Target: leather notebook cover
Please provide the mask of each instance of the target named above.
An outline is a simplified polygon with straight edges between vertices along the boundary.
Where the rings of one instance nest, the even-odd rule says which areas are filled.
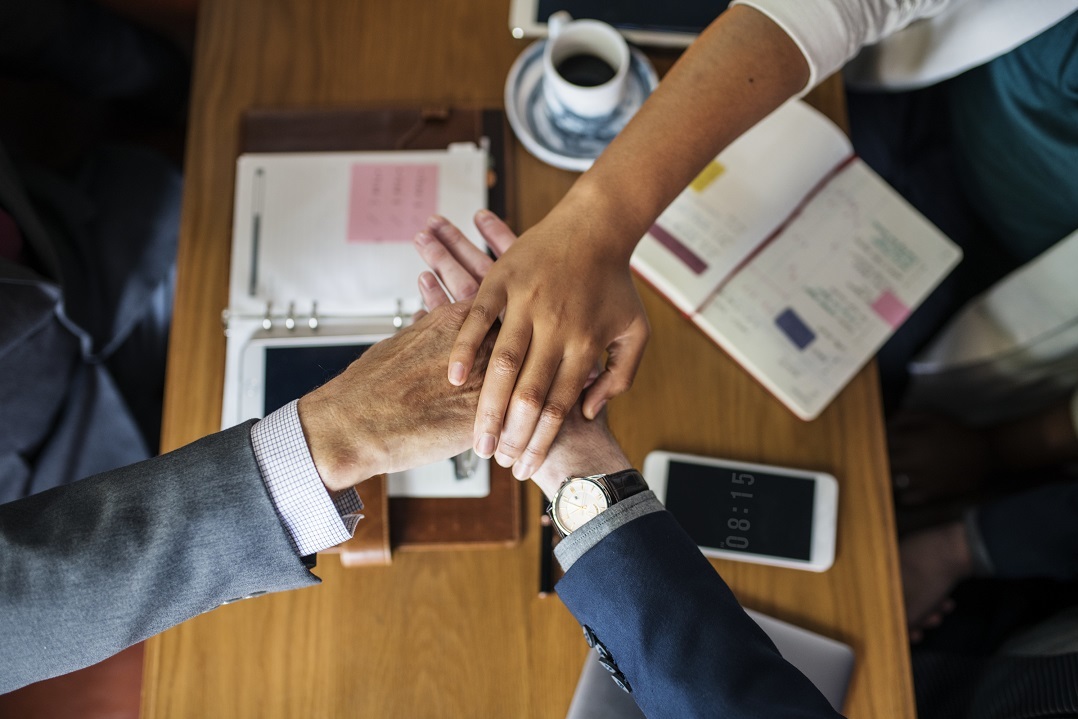
[[[506,180],[512,176],[510,134],[502,110],[449,108],[287,108],[249,110],[244,116],[241,135],[241,152],[347,152],[443,149],[453,142],[477,142],[487,137],[493,165],[488,182],[488,208],[513,225],[513,214]],[[490,494],[482,498],[388,498],[382,486],[367,493],[367,482],[358,488],[365,504],[364,515],[369,518],[359,523],[355,537],[338,548],[345,564],[388,564],[388,553],[384,552],[386,505],[388,501],[388,537],[394,549],[439,549],[500,546],[514,544],[522,538],[522,488],[507,470],[491,462]]]

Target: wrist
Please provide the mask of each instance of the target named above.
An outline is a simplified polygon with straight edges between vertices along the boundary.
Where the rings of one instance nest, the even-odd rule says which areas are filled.
[[[652,208],[652,203],[628,193],[621,184],[608,182],[599,171],[590,170],[580,177],[550,213],[556,217],[563,214],[573,223],[580,223],[584,217],[589,229],[587,242],[577,244],[576,251],[601,257],[606,263],[613,259],[622,261],[626,266],[636,246],[665,206]]]
[[[373,476],[382,473],[385,462],[378,459],[380,444],[373,433],[362,431],[362,424],[356,417],[350,416],[336,403],[317,390],[299,399],[297,406],[297,412],[311,456],[323,484],[331,491],[338,491],[352,487]]]
[[[533,478],[548,498],[552,498],[566,478],[599,475],[609,475],[632,467],[631,463],[611,437],[609,442],[599,441],[583,445],[574,449],[573,453],[563,453],[553,452]]]

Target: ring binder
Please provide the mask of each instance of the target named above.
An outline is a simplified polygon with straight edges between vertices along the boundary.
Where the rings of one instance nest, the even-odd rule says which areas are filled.
[[[310,331],[316,331],[324,326],[340,329],[353,326],[368,326],[390,328],[397,330],[405,327],[411,314],[404,310],[404,301],[398,298],[396,313],[385,315],[358,314],[339,314],[325,315],[319,314],[317,301],[312,302],[311,310],[307,314],[295,312],[295,302],[290,302],[288,312],[282,314],[272,312],[272,302],[267,301],[265,312],[258,314],[235,312],[227,308],[221,311],[222,330],[226,338],[232,336],[232,328],[237,321],[244,322],[257,321],[263,332],[271,332],[281,323],[287,332],[301,332],[300,323],[305,323]]]
[[[342,153],[378,153],[384,162],[397,163],[401,156],[451,155],[454,166],[463,158],[481,156],[477,207],[454,200],[436,210],[461,227],[472,227],[472,213],[482,205],[513,223],[507,181],[513,177],[511,135],[501,110],[450,108],[435,112],[404,108],[380,109],[323,109],[291,108],[247,111],[242,124],[241,145],[244,153],[270,153],[237,165],[237,192],[233,218],[233,270],[228,307],[220,313],[227,341],[224,424],[243,420],[237,406],[244,383],[238,370],[246,349],[247,358],[308,347],[372,342],[406,326],[413,311],[419,309],[418,272],[389,272],[386,262],[399,247],[418,260],[410,242],[378,244],[350,236],[336,251],[368,250],[368,262],[321,257],[319,232],[325,230],[330,214],[341,227],[348,227],[347,212],[327,212],[327,202],[344,202],[350,179],[344,175],[326,191],[313,192],[307,175],[295,194],[282,187],[276,170],[307,158],[340,159]],[[521,538],[522,489],[504,470],[467,453],[449,461],[441,462],[404,477],[389,477],[390,499],[364,496],[364,501],[388,506],[394,548],[510,546]],[[394,274],[407,275],[403,291],[383,292],[378,306],[348,306],[336,290],[344,284],[361,288],[360,273],[382,283]],[[296,202],[296,194],[306,194],[317,207],[312,222],[290,222],[292,259],[280,262],[280,211]],[[252,191],[255,169],[260,167],[256,294],[249,295],[252,276],[246,264],[254,259]],[[301,270],[319,255],[318,271],[301,284],[279,270]],[[425,471],[437,475],[437,484],[451,491],[430,499]],[[447,178],[449,195],[459,198],[460,183]],[[481,484],[485,488],[482,495],[470,491]],[[359,537],[343,547],[364,541]]]

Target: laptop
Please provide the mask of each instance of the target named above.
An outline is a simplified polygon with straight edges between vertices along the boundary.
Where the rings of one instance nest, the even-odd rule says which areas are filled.
[[[842,711],[854,663],[853,648],[839,642],[790,624],[747,609],[749,615],[770,637],[784,658],[800,670],[820,691],[837,711]],[[565,719],[644,719],[644,715],[629,694],[623,691],[610,679],[610,675],[589,653]]]

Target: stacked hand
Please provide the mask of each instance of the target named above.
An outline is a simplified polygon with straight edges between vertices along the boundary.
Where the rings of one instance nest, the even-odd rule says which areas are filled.
[[[591,411],[596,420],[584,419],[583,402],[577,401],[578,391],[559,411],[555,423],[545,410],[540,427],[542,438],[549,447],[536,448],[534,437],[523,457],[514,466],[514,475],[519,479],[533,478],[550,498],[566,476],[616,472],[631,466],[607,428],[601,402]],[[435,313],[453,302],[467,301],[474,297],[480,286],[505,260],[494,262],[476,247],[454,226],[442,218],[435,218],[428,229],[418,234],[415,241],[421,255],[437,276],[429,272],[420,275],[419,283],[425,304]],[[511,230],[492,213],[482,211],[476,215],[476,226],[495,253],[504,254],[517,239]],[[497,458],[505,467],[513,464],[500,445]],[[593,379],[595,373],[585,373],[580,383]],[[441,279],[449,293],[438,284]],[[481,417],[483,398],[479,399]]]
[[[325,485],[332,490],[345,489],[377,474],[404,470],[450,457],[467,450],[471,442],[471,426],[478,400],[483,370],[493,342],[492,336],[480,345],[475,369],[459,388],[445,382],[443,361],[467,314],[468,304],[442,306],[417,316],[417,322],[372,347],[337,377],[299,400],[298,413],[314,463]]]
[[[513,244],[513,233],[490,212],[483,211],[476,216],[476,225],[500,258],[496,264],[461,252],[471,246],[455,228],[446,229],[444,220],[416,241],[429,265],[431,252],[447,251],[482,281],[468,287],[474,303],[449,356],[449,379],[457,385],[473,370],[479,347],[500,316],[503,322],[486,371],[474,428],[475,451],[482,457],[492,457],[521,480],[530,476],[542,463],[564,420],[582,396],[583,415],[593,419],[611,397],[628,389],[638,367],[650,331],[629,271],[628,257],[611,256],[595,238],[592,226],[550,215]],[[441,250],[430,248],[435,235],[442,239]],[[605,368],[597,372],[603,351],[607,353]]]

